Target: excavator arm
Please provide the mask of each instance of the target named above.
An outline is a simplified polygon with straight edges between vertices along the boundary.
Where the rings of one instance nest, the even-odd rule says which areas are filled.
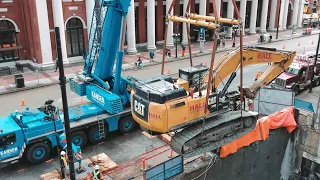
[[[289,66],[293,61],[296,53],[291,51],[277,50],[273,48],[257,47],[245,47],[243,51],[243,66],[265,63],[273,63],[263,73],[258,80],[253,83],[250,87],[244,88],[244,96],[251,99],[254,99],[257,92],[261,88],[265,87],[271,82],[280,74],[289,67]],[[214,87],[218,87],[224,79],[230,76],[228,83],[224,86],[227,88],[235,77],[230,75],[234,72],[235,74],[240,64],[240,50],[236,49],[225,54],[217,60],[214,66],[213,71]],[[208,81],[207,75],[204,79],[206,85]]]

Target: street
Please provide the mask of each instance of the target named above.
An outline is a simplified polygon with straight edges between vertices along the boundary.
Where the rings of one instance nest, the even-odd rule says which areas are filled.
[[[119,133],[112,133],[103,144],[86,147],[83,151],[84,158],[104,152],[113,159],[117,164],[128,160],[144,152],[147,146],[153,145],[156,146],[163,144],[163,142],[157,139],[151,140],[140,133],[140,129],[125,136],[119,135]],[[62,107],[62,104],[60,88],[58,84],[47,87],[29,90],[3,95],[0,96],[0,116],[6,116],[16,110],[20,111],[25,109],[25,107],[21,107],[21,99],[23,98],[30,109],[42,106],[47,99],[54,99],[57,106]],[[54,161],[50,163],[47,163],[35,166],[23,163],[0,170],[0,175],[1,179],[11,180],[22,179],[38,179],[42,173],[51,171],[59,167],[58,164],[57,157],[54,157]],[[285,41],[281,41],[263,45],[263,46],[292,51],[297,51],[297,53],[301,53],[305,51],[315,51],[318,35],[312,35]],[[142,70],[132,71],[123,71],[122,76],[131,76],[142,79],[159,75],[161,71],[161,64],[146,67]],[[244,68],[243,73],[244,80],[243,81],[245,88],[255,81],[254,80],[255,75],[258,70],[264,71],[269,66],[266,64],[256,64]],[[189,59],[171,62],[165,64],[165,72],[168,72],[169,68],[172,74],[178,73],[179,68],[189,67]],[[70,91],[69,87],[67,84],[68,105],[73,106],[78,105],[81,101],[80,97]],[[209,66],[211,55],[206,55],[204,56],[194,57],[193,60],[194,65],[202,63]],[[237,86],[239,86],[240,78],[239,70],[237,76],[228,90],[236,90]],[[309,100],[312,99],[312,103],[316,103],[313,96],[308,95],[308,94],[304,92],[298,97]],[[215,58],[218,58],[225,53],[217,53]],[[315,88],[313,93],[317,93],[319,88]],[[228,78],[223,81],[226,82]]]

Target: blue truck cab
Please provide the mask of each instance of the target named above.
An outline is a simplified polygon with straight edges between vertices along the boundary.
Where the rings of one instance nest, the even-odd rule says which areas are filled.
[[[0,117],[0,167],[2,167],[18,162],[22,157],[33,164],[39,164],[44,162],[49,159],[54,149],[58,146],[62,149],[66,149],[66,144],[64,130],[63,119],[59,118],[58,114],[59,112],[54,106],[50,106],[51,110],[47,110],[49,106],[42,106],[44,107],[30,110],[27,107],[27,111],[20,112],[16,111],[9,116],[4,117]],[[73,145],[74,152],[78,152],[80,148]]]

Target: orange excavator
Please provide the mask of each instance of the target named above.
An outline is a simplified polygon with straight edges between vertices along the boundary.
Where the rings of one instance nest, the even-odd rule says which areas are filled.
[[[202,65],[192,66],[192,60],[189,35],[188,40],[190,59],[190,68],[179,69],[179,76],[177,80],[172,77],[167,75],[163,75],[149,79],[135,82],[131,94],[131,110],[133,119],[145,130],[154,134],[158,134],[171,132],[175,132],[171,140],[170,145],[171,149],[185,157],[189,157],[202,154],[209,151],[216,149],[236,139],[252,130],[255,126],[257,121],[257,113],[249,111],[244,111],[242,105],[244,95],[247,98],[253,99],[260,88],[264,87],[267,85],[281,73],[289,67],[295,56],[295,52],[279,50],[272,48],[256,47],[252,46],[243,48],[242,37],[242,25],[240,15],[236,5],[236,1],[232,0],[235,10],[239,20],[223,18],[219,17],[216,10],[216,6],[214,0],[212,3],[215,15],[213,17],[190,14],[190,1],[188,1],[185,17],[180,17],[169,14],[173,8],[175,0],[173,0],[166,18],[166,22],[170,21],[189,24],[213,29],[215,37],[210,66],[210,69]],[[240,48],[226,53],[215,62],[214,61],[217,40],[215,32],[220,28],[219,22],[234,25],[240,25]],[[242,76],[243,66],[260,63],[273,63],[249,88],[242,88]],[[227,91],[235,77],[240,67],[240,98],[237,93]],[[217,89],[227,77],[228,79],[220,91]],[[165,55],[163,54],[161,74],[163,74],[164,68],[164,59]],[[240,100],[240,111],[234,106]],[[166,23],[165,34],[167,38],[168,22]],[[166,37],[164,43],[164,49],[166,49]],[[189,28],[187,25],[187,34],[189,34]]]
[[[240,59],[239,48],[226,53],[217,60],[214,64],[212,72],[209,71],[207,67],[199,65],[179,70],[179,76],[177,80],[172,77],[167,75],[163,75],[149,79],[137,81],[134,85],[131,95],[131,109],[133,119],[145,129],[154,134],[158,134],[171,132],[175,132],[170,144],[172,149],[185,157],[189,157],[201,154],[218,148],[236,139],[252,130],[255,127],[257,119],[257,113],[253,112],[231,110],[230,104],[234,104],[232,94],[227,92],[228,89],[235,77],[240,65]],[[277,76],[287,69],[294,59],[295,52],[281,50],[277,50],[273,48],[257,47],[244,47],[242,62],[244,66],[263,63],[273,63],[249,88],[243,88],[243,93],[245,97],[253,99],[260,88],[264,87],[274,80]],[[208,84],[208,74],[211,73],[213,78],[210,94],[206,94],[206,87]],[[224,79],[229,78],[220,91],[217,89]],[[206,103],[208,103],[208,110],[206,115],[204,109]],[[206,96],[209,96],[208,101],[206,102]]]

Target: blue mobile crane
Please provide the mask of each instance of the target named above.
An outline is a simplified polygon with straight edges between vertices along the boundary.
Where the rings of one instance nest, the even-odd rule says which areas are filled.
[[[70,89],[80,96],[86,96],[91,102],[91,103],[69,108],[69,114],[71,133],[74,151],[76,151],[86,146],[89,141],[92,145],[101,142],[107,135],[110,132],[118,130],[122,133],[127,133],[134,129],[135,123],[131,116],[130,107],[130,94],[133,84],[137,79],[130,77],[121,77],[124,40],[126,28],[126,17],[130,4],[130,0],[95,0],[95,4],[93,13],[88,46],[86,53],[83,72],[79,73],[76,78],[70,78]],[[0,118],[0,167],[17,162],[24,157],[31,163],[36,164],[42,163],[46,161],[55,147],[59,146],[66,147],[63,122],[63,113],[55,112],[51,109],[58,109],[52,105],[52,100],[45,103],[45,107],[49,106],[50,112],[44,108],[39,108],[22,112],[15,112],[8,116]]]

